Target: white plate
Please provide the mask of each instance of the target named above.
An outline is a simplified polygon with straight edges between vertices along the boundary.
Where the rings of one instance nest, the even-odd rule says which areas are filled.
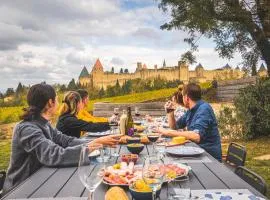
[[[106,136],[111,134],[111,132],[109,129],[108,131],[100,132],[87,132],[86,135],[91,137]]]
[[[205,151],[204,149],[197,147],[180,146],[176,146],[174,147],[170,147],[166,149],[166,153],[168,153],[172,155],[179,156],[198,156],[204,153]]]

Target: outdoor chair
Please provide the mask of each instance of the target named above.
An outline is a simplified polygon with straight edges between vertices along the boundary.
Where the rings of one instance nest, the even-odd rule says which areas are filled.
[[[242,166],[238,166],[235,171],[236,174],[242,179],[257,190],[264,195],[266,195],[267,187],[265,180],[260,176],[254,172]]]
[[[237,167],[240,166],[244,166],[246,158],[246,148],[243,146],[233,142],[231,142],[228,148],[227,155],[225,158],[224,162],[227,167],[233,170]]]
[[[6,176],[6,172],[5,171],[1,171],[0,174],[0,198],[2,195],[2,191],[4,183]]]

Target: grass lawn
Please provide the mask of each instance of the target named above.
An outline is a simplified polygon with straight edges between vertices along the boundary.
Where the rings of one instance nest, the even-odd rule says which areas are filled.
[[[267,193],[267,197],[270,198],[270,160],[255,160],[254,157],[270,154],[269,143],[270,145],[270,138],[268,137],[264,137],[262,138],[257,139],[250,141],[237,141],[237,143],[244,145],[247,149],[247,158],[245,164],[246,167],[252,170],[264,178],[267,183],[268,187]],[[226,153],[229,143],[224,143],[223,146],[223,153]]]
[[[1,146],[0,151],[0,171],[2,170],[6,170],[8,166],[9,162],[10,154],[11,147],[11,143],[10,140],[0,140],[0,148]]]

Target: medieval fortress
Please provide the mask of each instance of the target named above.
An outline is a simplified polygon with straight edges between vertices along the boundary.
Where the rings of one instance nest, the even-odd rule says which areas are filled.
[[[78,80],[81,85],[87,87],[93,87],[102,88],[106,89],[108,85],[115,85],[118,80],[121,86],[125,81],[139,78],[142,79],[152,79],[159,78],[167,80],[179,80],[185,83],[192,81],[199,82],[204,82],[208,81],[217,80],[238,79],[244,77],[244,72],[239,69],[239,67],[234,69],[227,64],[227,65],[221,68],[216,69],[212,70],[207,70],[200,64],[196,66],[195,70],[189,70],[189,66],[180,62],[179,61],[177,66],[166,66],[165,59],[161,68],[156,65],[151,69],[145,65],[138,61],[136,71],[133,73],[123,73],[105,72],[101,63],[98,58],[95,64],[92,69],[91,73],[89,73],[86,67],[83,67]],[[262,64],[258,72],[258,76],[266,76],[267,74],[266,68]]]

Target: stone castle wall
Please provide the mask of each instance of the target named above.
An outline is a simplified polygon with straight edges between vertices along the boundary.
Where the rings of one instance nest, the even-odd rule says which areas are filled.
[[[99,64],[95,68],[96,64],[93,68],[92,72],[88,76],[79,78],[79,84],[86,86],[93,86],[99,88],[103,87],[105,89],[110,85],[115,85],[116,81],[118,80],[121,86],[125,81],[139,78],[144,80],[148,79],[161,78],[167,80],[173,81],[174,80],[178,80],[182,81],[186,83],[190,81],[203,82],[215,80],[219,80],[238,79],[243,77],[245,73],[237,69],[233,69],[228,65],[222,68],[213,70],[206,70],[199,64],[195,70],[189,70],[189,66],[185,64],[178,63],[178,66],[171,67],[167,67],[163,66],[164,67],[158,69],[155,65],[155,69],[147,69],[144,64],[144,68],[141,63],[137,63],[137,70],[133,73],[119,73],[103,72],[103,67],[98,59]],[[268,72],[260,72],[260,76],[262,74],[264,75]]]

